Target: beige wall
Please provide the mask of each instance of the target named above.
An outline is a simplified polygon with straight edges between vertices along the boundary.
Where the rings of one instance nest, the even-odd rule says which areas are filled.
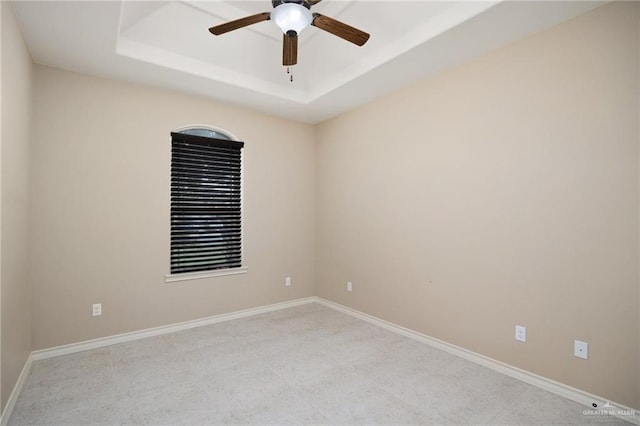
[[[32,249],[33,303],[33,347],[39,349],[224,313],[313,295],[315,142],[314,127],[167,91],[126,84],[37,66],[35,74],[36,94],[32,162],[33,172]],[[164,278],[169,269],[170,131],[189,124],[208,124],[227,130],[244,141],[244,243],[247,274],[165,284]],[[91,317],[91,303],[103,303],[103,316]],[[284,277],[292,276],[293,286],[284,287]]]
[[[1,404],[3,410],[31,349],[31,340],[30,289],[28,276],[29,192],[29,144],[31,128],[32,104],[32,62],[24,43],[14,15],[7,2],[1,2],[2,14],[2,77],[1,186],[1,206],[2,210],[1,239],[1,314],[0,318],[1,330],[0,350]]]
[[[3,402],[2,383],[2,304],[2,260],[1,239],[2,213],[2,194],[1,190],[2,178],[1,179],[2,171],[1,162],[2,154],[2,86],[1,82],[2,78],[2,55],[0,50],[0,420],[2,419],[5,403]],[[0,5],[0,49],[2,43],[2,5]]]
[[[317,161],[316,294],[518,367],[640,409],[639,375],[638,242],[638,110],[638,4],[629,2],[611,4],[545,32],[499,50],[318,126]],[[573,357],[573,339],[589,341],[590,358],[586,361]],[[528,327],[528,341],[523,344],[513,340],[516,323]],[[353,293],[346,292],[346,280],[353,280]]]
[[[2,403],[3,407],[29,351],[317,294],[452,343],[625,404],[640,408],[639,219],[639,5],[617,2],[315,127],[179,94],[35,66],[34,117],[30,122],[32,67],[10,9],[2,3],[2,182],[1,343]],[[169,131],[196,122],[226,129],[245,141],[245,257],[249,274],[165,284],[169,260]],[[573,338],[590,342],[590,359],[584,362],[571,356]],[[513,325],[528,326],[528,343],[513,341]],[[26,278],[27,239],[30,243],[32,300]],[[104,316],[90,317],[91,303],[103,303]],[[346,280],[354,281],[354,293],[345,292]],[[283,286],[284,276],[292,275],[293,287]],[[27,197],[30,175],[32,198]]]

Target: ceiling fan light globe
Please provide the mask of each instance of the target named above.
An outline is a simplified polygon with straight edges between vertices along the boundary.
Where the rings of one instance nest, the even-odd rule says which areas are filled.
[[[310,10],[302,5],[295,3],[283,3],[274,8],[274,9],[271,13],[271,18],[285,34],[294,30],[297,35],[305,28],[311,24],[313,18]]]

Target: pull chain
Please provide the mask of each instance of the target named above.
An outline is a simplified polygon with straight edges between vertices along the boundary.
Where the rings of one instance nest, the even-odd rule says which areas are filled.
[[[289,76],[290,74],[289,80],[290,78],[290,82],[293,82],[294,80],[293,75],[293,71],[291,67],[287,66],[286,71]]]

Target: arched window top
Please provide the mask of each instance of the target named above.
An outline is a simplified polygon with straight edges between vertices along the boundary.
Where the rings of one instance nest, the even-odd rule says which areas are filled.
[[[170,268],[171,274],[192,279],[194,273],[199,277],[242,272],[246,272],[242,265],[242,150],[244,143],[228,133],[208,126],[192,125],[180,128],[171,133],[171,235]]]
[[[239,139],[227,132],[213,127],[202,125],[191,125],[193,126],[184,127],[176,130],[173,132],[184,134],[203,137],[211,138],[234,141],[238,141]]]

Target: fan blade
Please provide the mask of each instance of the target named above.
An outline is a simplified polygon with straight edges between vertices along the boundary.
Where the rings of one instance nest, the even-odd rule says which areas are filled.
[[[220,35],[240,28],[254,24],[260,22],[270,20],[271,13],[265,12],[254,15],[249,16],[209,28],[210,32],[215,35]]]
[[[311,24],[321,29],[355,44],[361,46],[367,42],[370,36],[369,34],[329,17],[317,13],[313,13],[313,20]]]
[[[283,35],[283,66],[291,66],[297,64],[297,58],[298,38],[297,34],[294,33],[290,35],[286,34]]]
[[[304,3],[310,7],[315,5],[321,2],[323,0],[304,0]]]

